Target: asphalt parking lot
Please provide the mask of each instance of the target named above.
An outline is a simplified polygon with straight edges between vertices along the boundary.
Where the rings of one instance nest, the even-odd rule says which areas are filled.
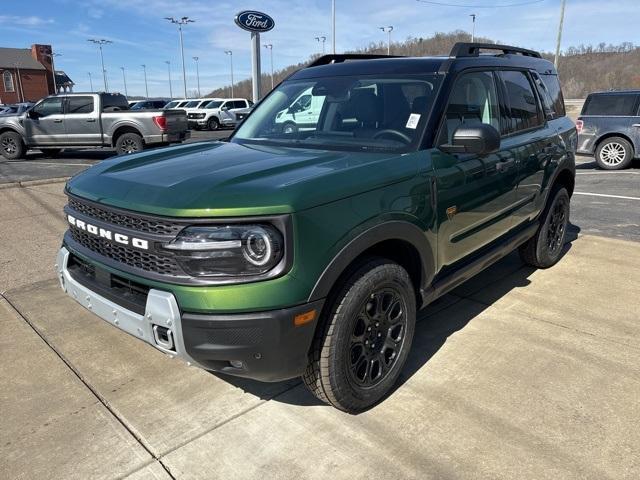
[[[297,381],[265,384],[215,375],[173,360],[95,317],[63,294],[53,271],[54,258],[66,225],[61,213],[64,203],[63,182],[0,189],[0,351],[4,355],[0,370],[0,478],[259,479],[267,478],[400,479],[486,478],[553,479],[636,479],[640,470],[640,366],[639,355],[640,227],[640,168],[608,173],[596,169],[591,159],[581,157],[571,215],[572,229],[562,262],[547,271],[525,267],[516,255],[511,255],[421,312],[412,353],[395,392],[375,409],[352,417],[318,403]],[[71,162],[67,156],[54,161],[82,164],[101,160],[83,153]],[[36,154],[24,163],[45,161]],[[0,166],[17,172],[18,165]]]

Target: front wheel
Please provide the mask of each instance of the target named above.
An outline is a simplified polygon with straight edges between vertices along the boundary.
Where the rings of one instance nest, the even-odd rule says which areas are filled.
[[[135,133],[126,133],[117,138],[116,145],[116,152],[118,155],[122,155],[140,152],[144,149],[144,144],[141,136]]]
[[[8,131],[0,135],[0,154],[6,158],[6,159],[13,160],[22,158],[25,154],[26,148],[21,136],[16,132]]]
[[[372,407],[388,394],[396,382],[409,353],[415,329],[416,305],[414,289],[406,270],[394,262],[379,258],[373,258],[355,270],[326,309],[311,351],[308,365],[303,378],[305,385],[319,399],[345,412],[357,413]]]
[[[207,123],[207,126],[210,131],[215,131],[219,129],[220,129],[220,124],[217,118],[213,117],[209,119]]]
[[[548,204],[541,217],[541,223],[535,235],[519,248],[521,259],[528,265],[538,268],[547,268],[552,266],[560,260],[565,240],[570,212],[570,198],[565,187],[556,187],[551,193]]]
[[[623,138],[617,137],[611,137],[602,142],[597,148],[595,157],[597,165],[601,168],[607,170],[617,170],[629,167],[632,161],[634,154],[632,145],[628,141]]]
[[[287,134],[294,134],[298,132],[298,128],[295,122],[288,121],[283,124],[282,129],[282,133]]]

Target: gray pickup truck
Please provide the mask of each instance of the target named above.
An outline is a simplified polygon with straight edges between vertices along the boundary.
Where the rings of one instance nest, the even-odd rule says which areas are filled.
[[[62,149],[92,147],[115,148],[117,155],[138,152],[147,147],[166,145],[182,141],[189,137],[186,113],[182,110],[152,110],[130,111],[126,97],[120,94],[100,93],[75,93],[47,97],[43,99],[26,112],[20,115],[7,116],[0,118],[0,154],[9,159],[18,159],[24,156],[28,148],[36,148],[51,156],[58,154]]]

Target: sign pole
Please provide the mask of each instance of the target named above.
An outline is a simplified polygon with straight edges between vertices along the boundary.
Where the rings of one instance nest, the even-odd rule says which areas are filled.
[[[251,32],[252,68],[252,90],[253,102],[256,103],[260,100],[261,84],[261,62],[260,53],[261,55],[260,46],[260,33],[255,31]]]

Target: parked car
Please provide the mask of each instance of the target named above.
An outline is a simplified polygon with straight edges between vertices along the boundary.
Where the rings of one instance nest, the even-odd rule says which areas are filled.
[[[139,100],[129,100],[128,102],[129,108],[130,108],[137,103],[141,101]]]
[[[72,298],[108,322],[165,353],[210,370],[267,381],[300,377],[317,398],[347,412],[360,412],[378,403],[395,386],[411,348],[417,311],[517,248],[526,265],[541,268],[552,267],[563,255],[575,177],[576,129],[564,113],[556,69],[535,51],[490,44],[457,44],[448,57],[401,58],[355,55],[326,55],[290,76],[259,103],[228,141],[201,143],[132,156],[94,166],[68,181],[67,230],[55,264],[62,289]],[[306,91],[324,101],[314,129],[283,132],[276,118]]]
[[[236,123],[235,111],[250,108],[254,103],[246,99],[238,98],[232,99],[215,99],[208,102],[205,106],[198,109],[198,111],[188,113],[189,128],[206,128],[210,130],[217,130],[222,127],[233,127]]]
[[[312,95],[312,89],[310,87],[299,95],[287,108],[280,111],[276,116],[276,123],[284,133],[293,133],[299,130],[315,129],[321,111],[324,104],[324,97],[319,95]]]
[[[129,110],[126,98],[119,94],[95,93],[79,93],[50,96],[42,100],[24,114],[0,117],[0,154],[9,159],[22,158],[28,148],[37,148],[49,155],[54,155],[67,148],[95,146],[115,149],[118,154],[133,153],[148,147],[178,143],[189,137],[185,112],[179,110],[161,111],[144,110],[138,111]]]
[[[168,102],[168,100],[164,99],[155,99],[153,100],[145,100],[136,102],[133,106],[130,107],[131,110],[144,110],[163,109]]]
[[[576,122],[578,133],[578,153],[590,155],[594,155],[597,164],[600,168],[608,170],[616,170],[628,168],[634,159],[640,157],[640,90],[600,92],[590,94],[585,101],[582,111]]]
[[[34,105],[33,103],[29,102],[25,102],[21,103],[15,104],[0,106],[0,116],[13,115],[18,115],[23,113]]]
[[[193,101],[193,99],[184,99],[182,100],[175,100],[168,103],[162,108],[166,109],[182,109],[191,101]]]

